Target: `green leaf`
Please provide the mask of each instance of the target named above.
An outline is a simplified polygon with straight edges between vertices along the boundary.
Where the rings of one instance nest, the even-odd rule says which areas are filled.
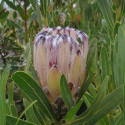
[[[102,78],[103,81],[106,76],[109,76],[109,63],[108,58],[109,60],[108,55],[106,50],[103,46],[101,49],[101,54],[100,57],[101,55],[100,60],[101,65],[100,63],[101,68]]]
[[[86,92],[83,96],[84,101],[88,109],[92,103],[90,105],[90,98],[89,100],[87,96],[86,96]]]
[[[9,16],[9,11],[8,11],[4,12],[4,13],[0,15],[0,20],[3,19],[7,18],[8,14]]]
[[[107,23],[110,29],[113,29],[114,27],[114,25],[113,14],[107,1],[108,0],[97,0],[97,1],[99,5],[103,15],[106,20]]]
[[[22,9],[21,5],[17,5],[17,9],[22,19],[25,20],[25,14],[23,8]]]
[[[118,22],[116,22],[114,30],[114,37],[115,37],[117,33],[118,35],[118,30],[119,26],[120,26],[122,25]]]
[[[123,120],[124,122],[123,116],[123,112],[122,111],[114,117],[113,116],[113,120],[115,124],[113,125],[124,125]]]
[[[47,3],[45,3],[49,0],[40,0],[40,3],[43,15],[45,16],[46,14]]]
[[[69,88],[65,77],[63,73],[60,80],[60,87],[62,98],[64,102],[68,109],[69,111],[73,105],[73,99]]]
[[[60,118],[61,110],[61,104],[59,100],[57,107],[57,119]]]
[[[11,84],[10,82],[8,95],[9,103],[8,101],[9,105],[11,104],[14,104],[13,99],[13,95],[14,83],[12,82]]]
[[[38,2],[34,0],[29,0],[32,5],[33,8],[36,12],[36,6],[35,2]]]
[[[107,24],[105,19],[102,19],[101,22],[104,29],[106,30]]]
[[[29,75],[24,72],[17,72],[13,74],[12,77],[12,78],[17,85],[18,86],[19,86],[26,95],[33,101],[37,100],[36,104],[43,113],[44,111],[44,113],[49,119],[53,121],[54,119],[54,113],[51,105],[44,93],[40,87]]]
[[[106,77],[101,86],[98,93],[96,98],[93,102],[91,106],[84,112],[75,119],[73,121],[66,123],[69,124],[85,124],[89,119],[90,121],[91,117],[93,117],[95,112],[97,111],[98,107],[101,103],[102,102],[102,98],[104,98],[106,87],[106,85],[108,81],[108,77]]]
[[[125,119],[125,109],[124,111],[125,107],[125,83],[124,86],[124,91],[123,96],[124,94],[123,100],[124,98],[123,103],[123,119]],[[125,124],[125,121],[124,122]]]
[[[94,98],[90,93],[86,92],[85,93],[83,96],[83,99],[85,99],[84,102],[85,102],[87,107],[91,107],[90,106],[94,100]]]
[[[116,87],[117,87],[125,83],[125,76],[124,78],[125,74],[125,56],[124,55],[125,51],[124,47],[125,49],[125,32],[121,26],[118,28],[118,36],[116,37],[115,50],[115,62],[114,60],[115,65],[114,68],[115,66],[114,70],[115,76]]]
[[[67,114],[65,118],[66,121],[68,122],[74,119],[76,114],[83,102],[83,98],[81,98],[77,103],[76,105],[75,103],[75,105]]]
[[[87,125],[94,124],[98,121],[108,113],[116,107],[119,103],[123,101],[123,95],[124,89],[124,85],[122,85],[115,90],[106,96],[103,100],[101,104],[98,108],[98,109],[93,116],[86,124]]]
[[[123,16],[125,12],[125,1],[123,0],[121,0],[121,16]]]
[[[31,22],[36,20],[37,18],[37,16],[35,12],[31,15],[30,20]]]
[[[89,51],[87,57],[87,59],[86,66],[87,64],[86,69],[86,79],[84,80],[86,80],[88,76],[93,62],[96,51],[97,47],[97,39],[94,39],[90,44]]]
[[[15,106],[14,105],[10,105],[12,116],[17,117],[18,117],[17,110]]]
[[[26,46],[25,59],[26,57],[26,64],[24,70],[24,71],[28,73],[31,61],[32,57],[31,54],[31,50],[30,43],[29,41]]]
[[[2,83],[1,74],[0,76],[0,125],[6,125],[6,104],[5,93],[4,88]]]
[[[13,13],[13,18],[16,19],[17,18],[17,14],[15,10]]]
[[[37,16],[37,20],[41,29],[43,28],[42,15],[39,8],[38,1],[36,0],[30,0],[30,2],[32,5],[35,11]]]
[[[4,70],[2,74],[2,83],[4,88],[4,92],[6,90],[6,86],[9,75],[11,69],[11,65],[9,63]]]
[[[18,123],[21,118],[25,113],[28,109],[29,111],[29,107],[30,108],[38,101],[36,100],[32,102],[21,114],[16,123],[16,125],[18,125]]]
[[[97,47],[97,41],[95,38],[91,43],[89,48],[88,57],[87,55],[87,60],[86,64],[87,64],[86,68],[86,72],[85,79],[81,88],[79,95],[79,100],[81,98],[88,87],[89,85],[92,81],[94,74],[90,76],[92,77],[88,78],[88,77],[90,70],[91,67],[93,62]]]
[[[38,109],[39,108],[34,105],[34,112],[37,118],[42,125],[50,124],[51,121],[45,116],[45,113]]]
[[[82,87],[80,91],[79,98],[80,99],[83,95],[92,81],[95,75],[95,73],[92,73],[94,74],[90,74],[92,75],[84,82]]]
[[[6,103],[6,114],[11,115],[13,113],[11,113],[9,105]]]
[[[21,29],[21,28],[18,24],[13,21],[9,19],[8,21],[7,19],[7,22],[9,26],[13,26],[17,28]]]
[[[51,14],[47,11],[46,13],[48,24],[50,24],[52,20]]]
[[[7,121],[6,122],[10,125],[15,125],[18,119],[19,118],[14,117],[10,115],[6,115],[6,119]],[[18,125],[36,125],[36,124],[25,121],[24,121],[20,119],[18,123]],[[3,125],[5,124],[0,124]]]
[[[83,13],[84,9],[83,8],[86,1],[87,0],[78,0],[80,9],[80,11],[82,11]]]
[[[36,71],[34,68],[33,64],[31,62],[30,65],[30,71],[32,75],[32,76],[37,83],[39,83],[39,79]]]
[[[119,70],[118,68],[119,72],[119,75],[120,85],[125,83],[125,54],[124,56],[125,50],[125,32],[122,27],[119,27],[118,30],[118,60]]]
[[[26,112],[26,117],[27,121],[34,123],[38,125],[40,125],[40,124],[35,114],[34,115],[33,107],[30,107]],[[30,104],[30,102],[29,102],[25,99],[23,99],[24,105],[26,109]]]
[[[108,116],[107,115],[103,117],[99,122],[101,125],[112,125],[114,124],[110,124],[109,119],[108,121]]]
[[[96,89],[95,85],[93,85],[92,81],[90,85],[89,83],[88,91],[89,89],[89,94],[90,92],[92,96],[95,97],[96,97],[97,93],[96,94]],[[95,75],[94,74],[95,73],[91,74],[94,75],[94,76],[91,77],[95,78],[94,77]]]
[[[16,5],[15,7],[14,2],[12,2],[9,0],[4,0],[9,7],[15,10],[16,10]]]

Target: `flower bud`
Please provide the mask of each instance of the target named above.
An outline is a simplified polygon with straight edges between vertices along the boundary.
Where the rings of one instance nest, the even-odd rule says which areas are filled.
[[[85,74],[85,70],[87,55],[89,47],[88,36],[82,31],[77,30],[69,27],[65,27],[67,28],[63,29],[60,27],[52,28],[46,27],[41,30],[41,32],[36,35],[34,43],[34,62],[35,70],[37,71],[41,86],[46,94],[48,98],[51,102],[55,102],[60,95],[60,80],[61,74],[64,74],[67,80],[67,82],[72,94],[72,96],[77,95],[79,88],[82,84],[84,80]],[[79,44],[78,39],[80,39],[80,43]]]

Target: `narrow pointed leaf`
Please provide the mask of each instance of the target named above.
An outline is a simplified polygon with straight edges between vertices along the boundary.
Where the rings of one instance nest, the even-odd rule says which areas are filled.
[[[14,104],[13,98],[13,94],[14,84],[13,81],[11,84],[10,82],[9,88],[8,97],[9,101],[9,104]]]
[[[90,77],[92,78],[88,78],[88,77],[90,70],[91,67],[93,62],[96,51],[97,45],[97,41],[95,38],[94,41],[92,41],[90,45],[88,54],[87,59],[87,63],[85,64],[87,64],[86,68],[86,72],[85,79],[81,88],[79,95],[79,100],[81,98],[88,87],[89,86],[91,79],[92,81],[93,76]],[[88,83],[89,81],[89,84]]]
[[[6,102],[4,89],[1,78],[1,74],[0,77],[0,125],[6,125]]]
[[[66,122],[67,120],[68,122],[74,119],[76,114],[83,102],[83,98],[84,97],[80,98],[76,105],[70,110],[66,116],[65,120],[66,118]],[[85,88],[82,90],[85,91],[86,89],[92,81],[93,78],[95,74],[94,72],[88,79],[86,82],[87,87],[86,85]]]
[[[8,11],[4,12],[4,13],[0,15],[0,20],[7,18],[8,14],[9,16],[9,11]]]
[[[22,7],[20,6],[22,5],[17,5],[17,10],[19,13],[22,19],[25,20],[25,13]]]
[[[33,110],[33,107],[29,107],[31,108],[27,110],[26,113],[26,117],[27,121],[34,123],[38,125],[40,125],[40,124]],[[26,109],[30,104],[30,102],[29,102],[25,99],[23,99],[24,105]]]
[[[74,119],[76,114],[83,102],[83,99],[81,98],[74,107],[70,110],[66,116],[65,120],[68,122]]]
[[[41,29],[42,29],[43,25],[42,20],[42,15],[39,8],[38,1],[36,0],[30,0],[30,2],[32,5],[35,11],[37,16],[37,20]]]
[[[107,23],[110,29],[113,29],[114,27],[113,13],[112,12],[109,5],[107,0],[97,0],[103,15],[106,20]]]
[[[51,105],[44,93],[40,87],[29,75],[24,72],[17,72],[13,74],[12,77],[12,78],[17,85],[18,86],[19,86],[26,95],[33,101],[37,100],[36,104],[43,113],[44,111],[44,113],[47,117],[53,121],[54,120],[53,116],[54,118],[54,113]]]
[[[7,122],[6,120],[6,122],[10,125],[15,125],[18,119],[19,118],[14,117],[10,115],[6,115]],[[18,125],[36,125],[36,124],[25,121],[24,121],[20,119],[18,123]],[[1,125],[3,125],[2,123]]]
[[[15,106],[14,105],[10,105],[12,116],[17,117],[18,117],[17,110]]]
[[[94,124],[98,121],[108,113],[116,107],[119,103],[123,101],[123,94],[124,88],[123,90],[124,86],[125,85],[123,85],[119,87],[111,93],[106,96],[103,100],[97,111],[95,112],[93,116],[85,125],[87,125]]]
[[[39,81],[36,70],[35,71],[34,67],[32,63],[30,63],[30,71],[32,75],[32,76],[37,83],[39,83]]]
[[[9,7],[15,10],[16,10],[16,5],[15,7],[14,2],[12,2],[9,0],[4,0]]]
[[[106,85],[108,81],[108,77],[106,77],[101,86],[98,93],[96,98],[92,104],[88,109],[75,119],[73,121],[66,123],[69,124],[84,124],[89,120],[90,120],[93,115],[94,117],[94,114],[97,110],[99,105],[101,104],[102,100],[102,98],[104,98],[106,87]]]
[[[103,81],[105,77],[108,76],[109,76],[109,66],[108,55],[106,50],[103,46],[101,49],[101,58],[100,56],[101,67],[102,79]]]
[[[64,74],[61,76],[60,83],[60,87],[62,98],[68,109],[68,110],[72,108],[71,107],[73,106],[73,99],[69,88],[65,77]]]
[[[18,125],[19,121],[23,115],[24,115],[26,111],[30,109],[37,101],[36,99],[35,101],[34,101],[22,112],[15,125]]]
[[[2,83],[4,88],[4,92],[6,90],[6,86],[9,75],[11,69],[11,65],[9,63],[4,70],[2,74]]]

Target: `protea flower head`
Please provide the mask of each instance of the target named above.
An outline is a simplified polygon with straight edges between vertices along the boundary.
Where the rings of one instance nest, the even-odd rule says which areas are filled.
[[[52,103],[56,101],[60,95],[60,80],[61,74],[64,74],[66,78],[73,97],[77,95],[79,88],[82,84],[85,76],[85,70],[87,55],[89,46],[88,37],[83,31],[79,31],[79,30],[68,27],[64,28],[64,29],[60,27],[53,28],[45,27],[36,35],[34,43],[34,62],[35,70],[37,71],[41,86],[48,98]],[[78,38],[80,41],[82,42],[78,42]]]

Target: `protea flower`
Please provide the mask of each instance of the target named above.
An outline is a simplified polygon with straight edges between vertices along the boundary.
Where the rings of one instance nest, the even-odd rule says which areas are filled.
[[[85,71],[87,55],[89,46],[88,37],[83,31],[79,31],[79,30],[68,27],[67,26],[64,30],[60,27],[52,28],[46,27],[41,30],[41,32],[36,35],[34,43],[34,62],[35,70],[37,71],[41,86],[48,98],[52,103],[56,101],[60,95],[60,80],[61,74],[64,74],[66,78],[73,97],[77,95],[79,88],[82,84],[85,76]],[[82,40],[80,41],[82,42],[78,42],[78,39]]]

